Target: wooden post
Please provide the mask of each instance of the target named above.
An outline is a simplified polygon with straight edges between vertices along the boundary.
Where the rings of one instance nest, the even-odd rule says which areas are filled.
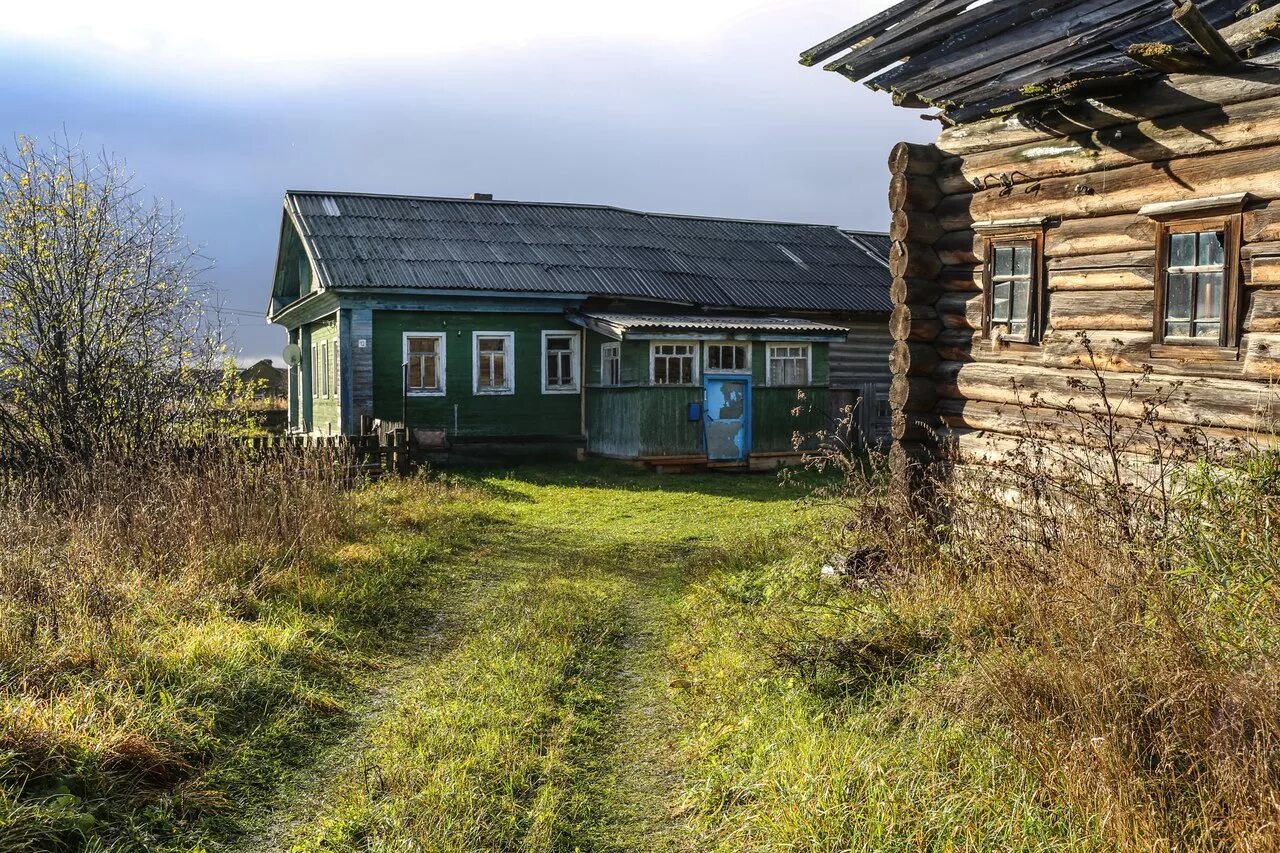
[[[1225,67],[1234,66],[1240,62],[1240,57],[1216,28],[1208,22],[1192,0],[1184,0],[1176,5],[1172,18],[1217,65]]]

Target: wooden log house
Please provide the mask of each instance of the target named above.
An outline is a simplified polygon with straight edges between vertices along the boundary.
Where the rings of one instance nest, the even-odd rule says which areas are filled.
[[[800,59],[890,93],[896,106],[926,109],[942,126],[935,144],[898,144],[889,156],[891,222],[893,426],[897,459],[929,457],[938,431],[954,436],[962,461],[989,458],[1020,435],[1051,433],[1097,364],[1114,381],[1150,370],[1152,388],[1179,389],[1158,415],[1167,424],[1226,437],[1271,433],[1280,367],[1280,5],[1109,0],[999,0],[972,7],[967,0],[905,0],[804,52]]]

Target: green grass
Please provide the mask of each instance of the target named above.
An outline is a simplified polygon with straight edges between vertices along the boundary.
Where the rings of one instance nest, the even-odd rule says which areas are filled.
[[[929,699],[964,674],[967,663],[930,622],[894,624],[869,596],[840,593],[815,579],[833,509],[802,504],[815,479],[713,474],[662,477],[606,463],[454,474],[381,483],[343,496],[341,529],[312,554],[230,604],[154,623],[141,619],[116,671],[86,670],[43,699],[11,684],[5,695],[9,741],[43,730],[87,732],[83,750],[64,749],[57,771],[26,771],[43,789],[7,781],[0,807],[0,849],[128,849],[567,851],[680,850],[1098,850],[1091,827],[1051,800],[1003,748],[1005,734],[976,726]],[[75,755],[92,764],[93,746],[131,737],[173,758],[174,778],[147,779],[143,768],[89,782],[65,778]],[[830,661],[830,639],[872,625],[886,638],[884,648],[858,650],[854,666]],[[17,716],[26,702],[48,718]],[[12,758],[5,780],[22,778]]]

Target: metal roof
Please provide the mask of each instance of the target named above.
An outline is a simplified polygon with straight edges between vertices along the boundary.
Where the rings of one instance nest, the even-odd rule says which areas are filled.
[[[692,314],[648,314],[588,311],[579,315],[590,323],[607,327],[619,336],[635,331],[707,332],[752,332],[807,335],[829,335],[843,339],[850,330],[846,327],[799,318],[761,316],[753,317]]]
[[[1234,0],[1058,0],[904,0],[800,54],[801,63],[808,66],[844,53],[823,66],[852,80],[866,79],[868,87],[893,93],[894,103],[914,107],[937,106],[950,121],[964,122],[1001,112],[1034,110],[1087,96],[1100,97],[1149,80],[1170,69],[1225,74],[1273,44],[1280,13],[1276,0],[1242,4]]]
[[[647,213],[607,206],[317,192],[289,191],[284,204],[306,247],[322,286],[330,288],[408,288],[528,292],[645,299],[708,306],[762,310],[890,312],[887,236],[857,232],[848,236],[837,227]]]

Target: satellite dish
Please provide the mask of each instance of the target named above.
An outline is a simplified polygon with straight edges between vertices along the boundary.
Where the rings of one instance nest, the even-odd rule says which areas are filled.
[[[291,368],[295,368],[301,365],[302,359],[302,350],[297,344],[291,343],[284,348],[283,354],[283,358],[286,364]]]

